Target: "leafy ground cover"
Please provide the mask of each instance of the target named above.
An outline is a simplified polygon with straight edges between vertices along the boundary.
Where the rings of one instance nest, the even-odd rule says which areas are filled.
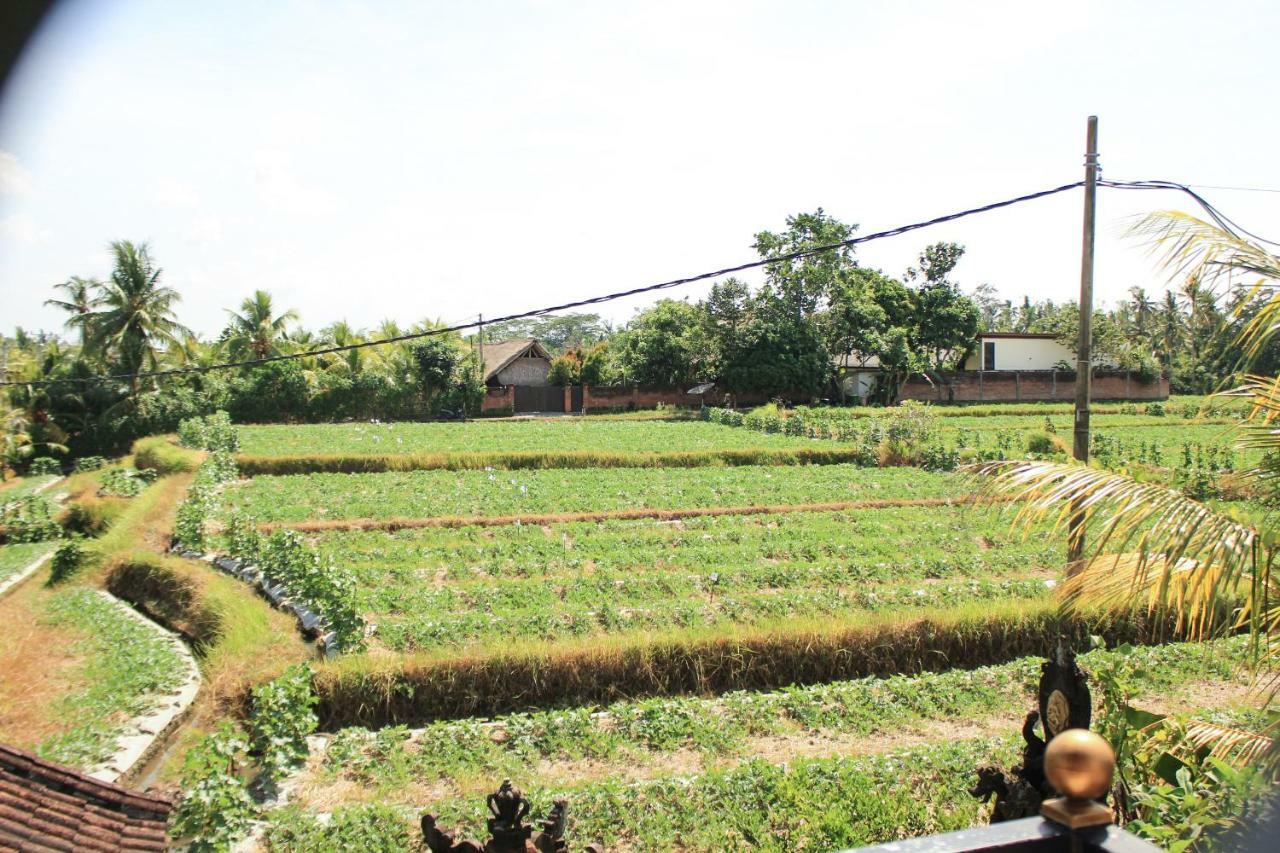
[[[0,739],[29,747],[49,759],[86,769],[103,761],[114,751],[115,741],[127,721],[151,708],[157,696],[177,688],[184,671],[183,663],[170,646],[95,591],[81,585],[47,589],[32,580],[3,602],[0,612],[6,623],[0,631],[0,654],[6,674],[0,687]]]
[[[820,466],[745,466],[733,468],[487,471],[421,471],[369,474],[318,474],[255,478],[223,493],[223,515],[237,508],[262,522],[286,522],[326,519],[499,515],[654,508],[676,509],[724,506],[753,506],[880,499],[902,500],[959,497],[970,491],[970,486],[959,476],[911,469],[863,469],[848,465]]]
[[[654,628],[749,624],[780,617],[948,605],[970,600],[1039,597],[1062,562],[1062,545],[1052,539],[1011,534],[1001,514],[967,507],[900,507],[878,510],[696,518],[674,522],[630,521],[324,533],[315,538],[320,551],[356,573],[361,609],[379,624],[379,641],[400,651],[518,636],[548,639]],[[912,539],[911,553],[903,554],[902,538]]]
[[[4,581],[14,574],[24,569],[36,560],[55,549],[54,542],[17,543],[0,546],[0,582]]]
[[[507,421],[369,423],[238,426],[241,453],[249,455],[379,454],[500,451],[509,452],[574,450],[579,451],[657,452],[755,448],[784,448],[811,443],[808,439],[779,435],[754,434],[716,424],[693,421],[678,423],[662,421],[606,421],[576,418],[556,418]]]
[[[23,478],[5,485],[0,489],[0,506],[17,499],[34,493],[60,478],[56,476],[36,476]]]
[[[421,808],[439,812],[443,823],[480,828],[483,794],[495,778],[513,778],[543,810],[554,795],[570,797],[573,838],[604,841],[611,849],[720,849],[740,843],[775,849],[826,849],[968,826],[978,821],[983,807],[966,793],[976,766],[1016,755],[1013,738],[956,739],[955,732],[988,734],[1014,729],[1038,679],[1039,659],[1027,658],[997,666],[908,677],[870,678],[766,693],[736,692],[712,699],[676,698],[621,702],[599,709],[590,707],[437,723],[424,729],[345,729],[332,736],[292,786],[292,806],[271,815],[271,849],[327,849],[310,812],[334,810],[339,839],[349,832],[389,840],[399,838]],[[1204,645],[1173,645],[1083,655],[1085,667],[1108,666],[1120,653],[1132,658],[1141,693],[1151,696],[1187,693],[1191,702],[1210,685],[1241,687],[1247,644],[1239,639]]]

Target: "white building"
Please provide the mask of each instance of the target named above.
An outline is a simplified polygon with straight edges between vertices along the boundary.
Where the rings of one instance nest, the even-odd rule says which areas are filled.
[[[1066,364],[1071,371],[1075,368],[1076,356],[1072,351],[1057,340],[1055,334],[1043,333],[996,333],[979,333],[976,349],[963,364],[963,370],[975,371],[1052,370]]]

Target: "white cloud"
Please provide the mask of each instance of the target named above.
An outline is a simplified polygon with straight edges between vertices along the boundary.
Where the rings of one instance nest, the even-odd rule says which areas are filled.
[[[31,194],[33,186],[31,175],[19,162],[16,156],[0,149],[0,197],[25,197]]]
[[[152,192],[152,197],[158,204],[169,207],[182,208],[195,208],[199,202],[198,191],[189,183],[171,178],[160,181],[154,188]]]
[[[27,214],[19,213],[13,213],[0,220],[0,238],[28,245],[33,245],[46,242],[52,237],[52,231],[40,225]]]

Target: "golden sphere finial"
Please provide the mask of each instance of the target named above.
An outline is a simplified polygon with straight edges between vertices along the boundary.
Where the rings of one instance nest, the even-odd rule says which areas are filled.
[[[1045,774],[1055,789],[1067,798],[1075,800],[1090,800],[1103,798],[1110,789],[1115,766],[1115,755],[1108,742],[1099,735],[1086,729],[1077,728],[1061,732],[1048,743],[1044,759]]]

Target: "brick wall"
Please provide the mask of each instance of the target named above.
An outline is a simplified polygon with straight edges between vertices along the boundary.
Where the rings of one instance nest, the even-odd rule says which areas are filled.
[[[935,376],[932,383],[922,376],[914,376],[903,385],[898,398],[944,402],[961,402],[982,401],[987,402],[1073,400],[1075,395],[1075,374],[1071,372],[1049,371],[958,371]],[[1094,370],[1091,386],[1091,398],[1098,400],[1163,400],[1169,396],[1169,384],[1166,376],[1150,383],[1143,383],[1130,372],[1115,370]]]
[[[481,406],[481,412],[501,411],[503,410],[510,411],[514,410],[515,398],[515,386],[487,387]]]

